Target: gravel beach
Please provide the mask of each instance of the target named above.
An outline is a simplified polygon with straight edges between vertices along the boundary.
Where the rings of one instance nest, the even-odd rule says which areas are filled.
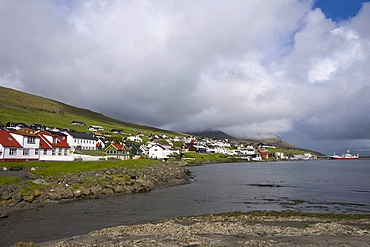
[[[302,215],[296,214],[272,213],[237,213],[183,217],[161,221],[134,225],[125,225],[93,231],[89,234],[46,243],[39,244],[40,247],[50,247],[115,246],[209,246],[370,246],[370,220],[368,216],[357,217],[334,215],[313,215],[308,214]]]

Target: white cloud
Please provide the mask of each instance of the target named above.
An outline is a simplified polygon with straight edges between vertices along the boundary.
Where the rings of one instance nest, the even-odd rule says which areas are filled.
[[[366,132],[370,119],[364,118],[370,103],[368,99],[370,73],[368,69],[370,60],[370,4],[364,4],[358,15],[347,21],[335,23],[325,17],[320,9],[312,9],[313,0],[219,1],[113,1],[93,0],[77,2],[65,1],[0,1],[0,85],[9,86],[100,112],[124,120],[180,130],[221,129],[240,136],[264,136],[272,133],[285,136],[296,142],[301,132],[304,138],[321,139],[325,130],[325,139],[348,138],[353,134],[358,138]],[[346,118],[349,111],[352,119]],[[352,127],[358,127],[354,134]]]

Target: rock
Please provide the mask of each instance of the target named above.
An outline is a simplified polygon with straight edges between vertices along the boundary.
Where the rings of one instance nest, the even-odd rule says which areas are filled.
[[[115,193],[120,193],[124,192],[124,186],[120,185],[119,185],[115,187],[114,190]]]
[[[126,185],[125,188],[125,192],[130,194],[134,192],[134,188],[130,185]]]
[[[23,200],[29,203],[32,203],[34,201],[35,197],[34,195],[27,195],[29,196],[25,196],[24,195]]]
[[[58,193],[54,192],[50,192],[46,194],[47,199],[54,201],[61,200],[62,198],[62,196]]]
[[[82,186],[78,189],[80,190],[82,195],[85,196],[89,196],[91,194],[91,190],[83,186]]]
[[[42,193],[39,189],[35,189],[33,192],[34,197],[38,197],[42,195]]]
[[[78,198],[82,196],[82,191],[78,189],[74,189],[76,190],[73,190],[73,193],[74,197]]]
[[[23,199],[22,195],[20,194],[16,194],[12,196],[12,199],[17,202],[21,202]]]
[[[138,192],[142,192],[144,188],[141,184],[137,183],[136,183],[131,187],[133,187],[133,191]]]
[[[8,213],[0,209],[0,218],[4,218],[8,217]]]
[[[38,179],[31,181],[35,184],[37,184],[46,185],[47,183],[45,179]]]
[[[12,195],[6,192],[3,192],[1,196],[1,199],[4,200],[8,200],[12,198]]]
[[[173,182],[178,181],[178,178],[184,179],[188,175],[185,169],[173,164],[166,164],[146,168],[144,171],[140,170],[130,169],[126,167],[115,168],[111,168],[103,170],[82,172],[78,173],[66,174],[56,177],[44,177],[28,172],[27,177],[32,179],[33,183],[39,185],[32,195],[28,196],[17,195],[16,191],[21,191],[25,189],[18,184],[4,186],[0,187],[0,198],[6,206],[12,207],[18,204],[36,203],[43,203],[49,200],[54,201],[65,199],[69,199],[81,197],[98,197],[102,194],[125,193],[143,192],[150,190],[155,186],[159,186]],[[13,170],[19,167],[12,167]],[[80,186],[77,190],[76,185]]]
[[[61,195],[62,199],[70,199],[74,197],[74,195],[71,189],[66,189],[62,191]]]
[[[112,188],[106,187],[102,189],[102,194],[104,194],[109,195],[114,194],[114,190]]]
[[[92,196],[96,198],[100,196],[102,193],[102,188],[99,186],[95,186],[90,189],[91,191]]]

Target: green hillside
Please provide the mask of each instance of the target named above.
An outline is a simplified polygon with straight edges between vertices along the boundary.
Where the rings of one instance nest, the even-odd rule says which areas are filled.
[[[68,128],[80,131],[85,132],[90,125],[95,125],[102,126],[107,132],[113,129],[122,129],[125,133],[134,135],[142,131],[145,135],[150,134],[157,134],[161,135],[165,134],[170,137],[187,135],[187,134],[170,131],[142,125],[117,120],[89,110],[75,107],[56,101],[33,95],[12,89],[0,86],[0,123],[5,124],[8,122],[21,122],[29,125],[33,123],[42,124],[49,127]],[[251,140],[234,138],[220,131],[204,131],[206,132],[192,133],[194,135],[204,137],[213,137],[223,139],[229,139],[238,142],[253,143],[262,142],[271,144],[283,149],[294,149],[303,150],[277,138],[263,139],[260,140],[250,139]],[[71,125],[71,121],[76,121],[85,122],[84,126]]]
[[[0,122],[5,125],[8,122],[22,122],[26,124],[39,123],[50,127],[65,128],[70,128],[79,131],[87,131],[87,128],[91,125],[98,125],[104,127],[104,129],[108,131],[112,129],[123,129],[125,133],[131,134],[135,134],[140,131],[144,132],[145,134],[152,133],[165,134],[169,136],[180,135],[179,133],[127,122],[120,121],[86,109],[77,108],[63,103],[37,96],[0,86]],[[86,126],[71,126],[71,121],[77,121],[84,122]]]

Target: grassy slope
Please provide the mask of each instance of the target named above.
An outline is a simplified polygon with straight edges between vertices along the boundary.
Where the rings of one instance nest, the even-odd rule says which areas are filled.
[[[71,128],[80,131],[87,131],[88,125],[96,125],[103,126],[105,130],[118,129],[123,129],[126,133],[135,134],[139,131],[143,131],[145,133],[162,133],[170,136],[179,135],[179,133],[174,132],[132,123],[125,122],[110,118],[98,113],[64,104],[60,102],[29,94],[3,87],[0,87],[0,122],[4,124],[8,122],[22,122],[26,124],[41,123],[47,126],[50,126],[62,128]],[[87,126],[72,126],[69,124],[73,121],[83,121]]]
[[[106,131],[113,129],[123,129],[125,133],[131,134],[135,134],[141,130],[145,134],[153,133],[160,134],[165,134],[171,137],[186,135],[179,133],[137,124],[125,122],[105,116],[101,114],[92,111],[71,106],[63,103],[11,89],[0,86],[0,122],[4,124],[8,122],[22,122],[28,124],[37,123],[60,128],[71,128],[80,131],[87,131],[88,125],[96,125],[103,126]],[[276,146],[282,149],[295,149],[302,150],[276,138],[257,140],[235,139],[223,133],[224,138],[233,139],[236,141],[245,143],[252,142],[265,142]],[[85,126],[70,126],[71,121],[81,121],[85,123]],[[218,134],[214,131],[213,135]]]

